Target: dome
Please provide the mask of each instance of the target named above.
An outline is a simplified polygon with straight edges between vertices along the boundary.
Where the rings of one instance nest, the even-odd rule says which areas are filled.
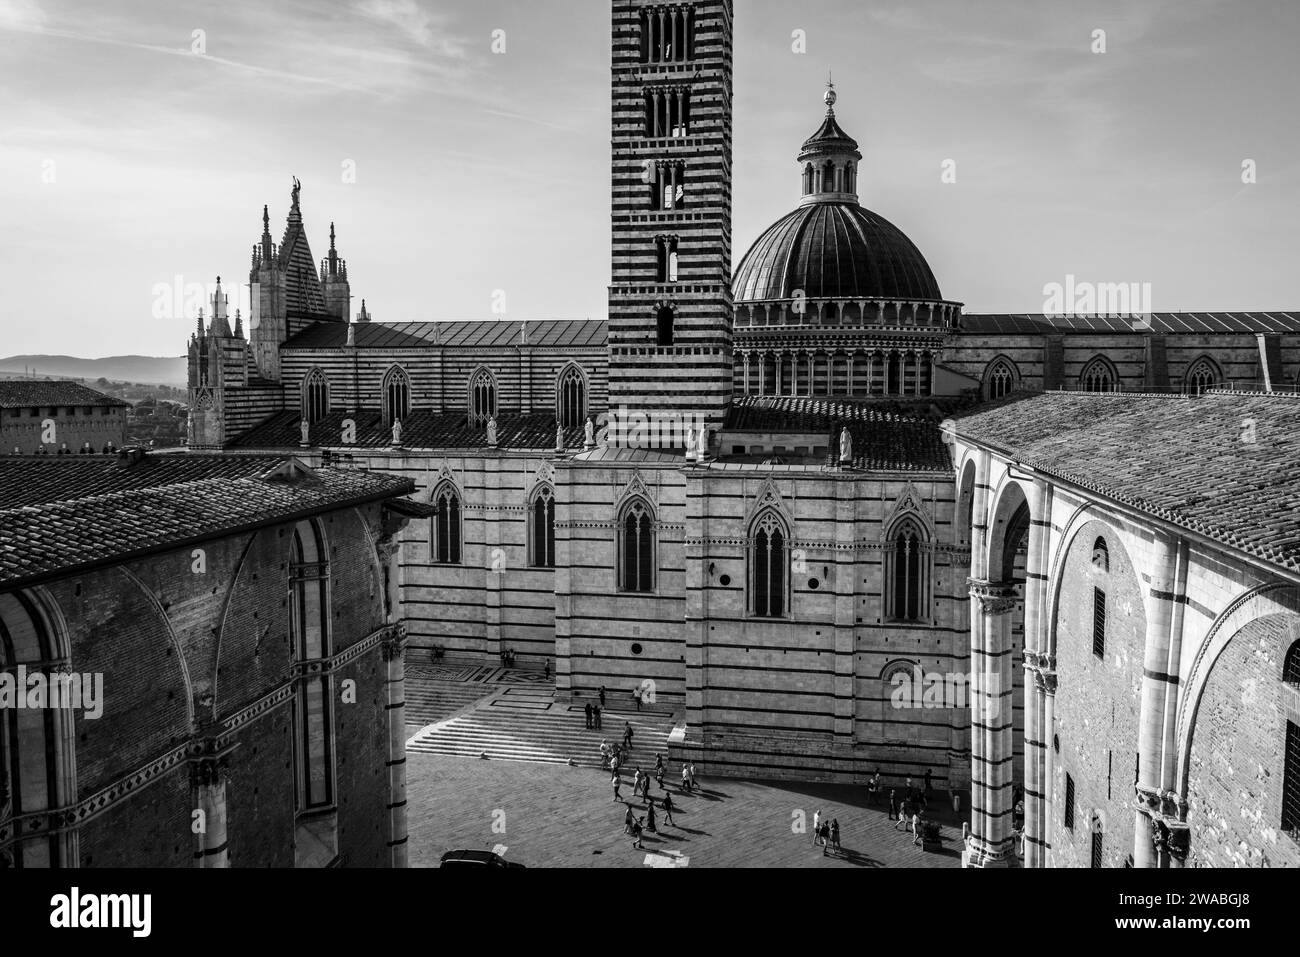
[[[767,229],[744,256],[733,277],[733,299],[737,302],[790,299],[800,290],[806,299],[854,299],[943,300],[937,282],[922,254],[903,232],[882,217],[852,202],[819,202],[801,206]]]

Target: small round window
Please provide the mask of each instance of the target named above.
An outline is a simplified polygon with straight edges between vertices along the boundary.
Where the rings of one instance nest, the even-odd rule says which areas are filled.
[[[641,644],[637,643],[633,643],[631,646],[631,650],[632,654],[636,655],[640,655],[643,649]]]
[[[808,588],[811,590],[817,590],[820,585],[819,579],[815,578],[810,578],[808,581]]]
[[[720,582],[722,586],[729,586],[731,582],[731,577],[725,574],[720,577]]]

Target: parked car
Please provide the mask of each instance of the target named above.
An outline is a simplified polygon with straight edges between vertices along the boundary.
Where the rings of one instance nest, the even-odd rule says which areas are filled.
[[[462,849],[447,851],[440,859],[440,867],[480,867],[503,868],[524,868],[523,864],[507,860],[498,854],[491,851]]]

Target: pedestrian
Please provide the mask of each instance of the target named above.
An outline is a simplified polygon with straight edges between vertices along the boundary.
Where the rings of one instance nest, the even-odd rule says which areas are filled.
[[[951,790],[951,801],[954,813],[955,814],[960,814],[961,802],[960,792],[955,788]]]
[[[814,846],[817,844],[820,836],[820,827],[821,813],[820,809],[816,809],[814,814],[813,821],[813,842]]]
[[[656,759],[655,770],[657,772],[662,770],[664,766],[663,758],[661,753],[656,753],[655,758]]]
[[[896,820],[899,812],[899,804],[897,798],[897,793],[896,789],[891,789],[889,793],[889,816],[890,820]]]
[[[548,657],[544,662],[544,677],[549,679],[551,672],[550,661]]]
[[[652,833],[657,833],[656,823],[655,808],[654,802],[651,800],[649,803],[647,813],[647,830]]]
[[[663,797],[663,808],[666,824],[676,826],[672,816],[673,806],[672,798],[670,792]]]
[[[638,765],[635,769],[633,785],[633,796],[634,798],[638,796],[641,788],[642,774],[641,770]]]
[[[631,805],[627,803],[626,808],[624,833],[629,834],[631,833],[635,824],[635,816]]]
[[[907,822],[910,817],[910,809],[911,803],[909,799],[904,799],[900,804],[896,822],[895,823],[895,830],[899,829],[900,825],[906,831]]]
[[[621,782],[621,778],[616,769],[612,776],[611,783],[613,790],[613,799],[617,801],[621,800],[620,794]]]
[[[823,850],[823,856],[827,856],[830,840],[830,827],[828,822],[823,822],[819,832],[819,837]]]
[[[632,690],[632,695],[636,703],[636,710],[640,713],[642,704],[640,688],[635,686]]]
[[[924,776],[924,793],[928,801],[933,791],[932,780],[932,771],[927,769]]]
[[[696,770],[693,761],[689,767],[691,789],[693,793],[697,788],[698,784],[696,777]]]
[[[914,808],[911,820],[912,829],[914,836],[913,845],[920,844],[920,839],[919,831],[920,825],[920,818],[919,809]]]
[[[874,804],[874,801],[881,790],[880,773],[878,767],[869,782],[867,788],[868,800],[868,804]]]
[[[599,703],[602,710],[606,705],[606,694],[605,687],[602,685],[599,690]]]
[[[593,715],[596,729],[602,729],[601,712],[601,708],[597,705],[593,705]]]
[[[632,849],[643,849],[642,837],[643,831],[643,819],[638,819],[633,825],[632,834],[633,836]]]
[[[630,750],[633,737],[633,731],[629,722],[625,722],[625,728],[623,734],[623,746],[625,750]]]
[[[646,803],[653,803],[650,794],[650,775],[644,775],[642,786],[643,788],[643,797]]]
[[[840,827],[837,819],[832,819],[830,827],[830,840],[837,852],[841,849],[840,834]]]
[[[690,791],[689,769],[689,764],[683,763],[681,774],[681,783],[682,791],[686,792]]]
[[[664,789],[663,781],[666,768],[661,764],[656,768],[655,775],[656,781],[661,791]]]
[[[584,708],[586,727],[588,729],[593,729],[593,719],[592,706],[589,702]]]

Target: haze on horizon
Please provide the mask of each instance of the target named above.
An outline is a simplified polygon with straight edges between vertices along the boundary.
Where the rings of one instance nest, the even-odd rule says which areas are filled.
[[[278,243],[294,174],[302,181],[302,209],[316,259],[326,255],[331,220],[348,263],[356,313],[363,297],[376,321],[491,318],[495,291],[506,292],[506,320],[603,317],[609,276],[609,26],[607,5],[584,0],[441,2],[358,0],[201,3],[143,0],[122,11],[71,0],[0,0],[0,278],[11,298],[0,353],[179,356],[194,325],[192,316],[154,317],[154,287],[225,279],[234,306],[267,203]],[[1292,112],[1300,87],[1292,62],[1300,5],[1286,0],[1150,0],[971,4],[958,0],[736,0],[734,257],[798,201],[796,151],[820,122],[826,71],[834,70],[840,124],[862,145],[861,202],[901,227],[925,254],[945,294],[973,312],[1040,312],[1044,285],[1066,279],[1151,283],[1155,311],[1297,310],[1292,278],[1300,249],[1294,213],[1300,206],[1300,137]],[[1245,160],[1255,161],[1257,182],[1241,181]],[[941,181],[945,160],[955,161],[956,183]],[[1105,30],[1106,53],[1093,53],[1095,30]],[[806,53],[794,52],[796,30],[806,35]]]

